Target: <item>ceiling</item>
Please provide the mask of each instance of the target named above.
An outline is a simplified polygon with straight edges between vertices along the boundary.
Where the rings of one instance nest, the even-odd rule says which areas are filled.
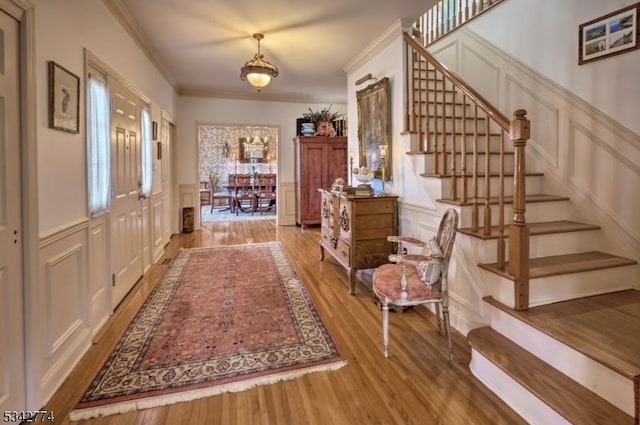
[[[347,75],[344,69],[401,18],[414,18],[429,8],[436,0],[326,0],[315,2],[287,0],[103,0],[106,4],[140,43],[180,94],[315,103],[346,102]],[[279,68],[279,76],[260,92],[240,79],[240,68],[257,53],[257,42],[251,35],[255,33],[263,33],[265,37],[261,42],[261,52],[267,60]]]

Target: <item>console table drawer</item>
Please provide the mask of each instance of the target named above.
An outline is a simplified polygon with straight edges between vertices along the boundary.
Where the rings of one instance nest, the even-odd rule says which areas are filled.
[[[397,196],[372,197],[351,196],[319,189],[322,194],[322,212],[323,216],[321,234],[321,260],[325,249],[349,272],[349,288],[351,294],[355,293],[355,270],[373,268],[388,262],[388,255],[394,252],[394,245],[386,240],[388,235],[397,235]]]

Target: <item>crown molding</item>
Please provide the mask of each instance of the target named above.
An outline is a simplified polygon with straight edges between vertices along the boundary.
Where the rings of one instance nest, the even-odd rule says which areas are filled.
[[[31,2],[27,0],[0,0],[0,7],[3,11],[11,16],[16,20],[21,21],[26,10],[32,8],[33,6]]]
[[[409,31],[415,19],[401,18],[394,23],[355,58],[343,68],[346,73],[349,74],[363,65],[378,54],[392,42],[402,36],[403,33]]]
[[[132,16],[127,8],[121,0],[103,0],[103,2],[120,24],[138,45],[152,63],[175,90],[177,84],[177,80],[168,69],[165,64],[158,60],[158,56],[144,33],[140,30],[140,26]]]
[[[273,94],[262,92],[254,94],[246,94],[228,91],[202,88],[192,87],[180,87],[177,91],[179,96],[188,97],[218,98],[244,100],[278,102],[291,103],[319,103],[342,104],[347,104],[346,98],[337,98],[331,99],[314,97],[313,95],[281,94]]]

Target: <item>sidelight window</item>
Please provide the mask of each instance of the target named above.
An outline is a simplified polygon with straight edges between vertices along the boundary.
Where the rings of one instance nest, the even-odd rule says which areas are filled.
[[[88,174],[88,206],[90,215],[108,210],[109,204],[110,170],[110,144],[109,140],[110,132],[110,104],[106,80],[100,73],[90,72],[87,84],[87,132]]]

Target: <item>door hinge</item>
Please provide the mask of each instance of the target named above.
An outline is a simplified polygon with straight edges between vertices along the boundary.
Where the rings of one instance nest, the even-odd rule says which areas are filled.
[[[112,275],[112,286],[115,287],[116,283],[116,276],[114,272]]]

